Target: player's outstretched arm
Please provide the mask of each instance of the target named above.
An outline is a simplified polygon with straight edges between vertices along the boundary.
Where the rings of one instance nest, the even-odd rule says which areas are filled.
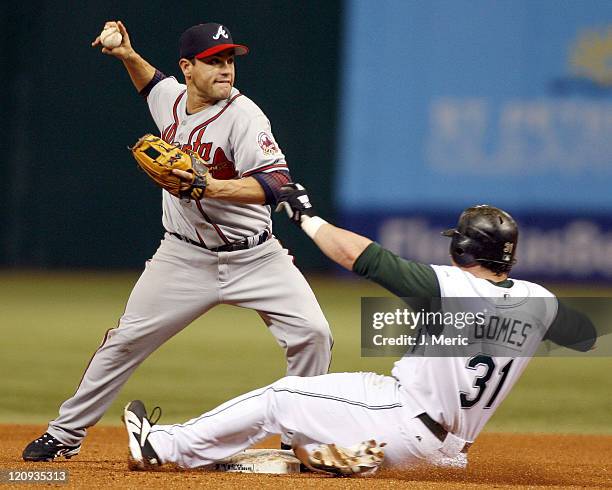
[[[326,256],[348,270],[352,271],[356,260],[372,242],[372,240],[347,230],[331,225],[316,215],[306,191],[300,184],[291,183],[282,187],[277,210],[284,208],[291,220],[302,228],[307,235],[311,238]]]
[[[378,245],[373,244],[372,240],[347,230],[333,226],[316,215],[305,190],[301,185],[292,183],[281,187],[278,210],[283,207],[292,221],[302,228],[307,235],[311,237],[324,254],[343,267],[382,286],[399,297],[414,297],[425,298],[440,297],[440,289],[436,274],[431,266],[404,259]]]
[[[372,242],[372,240],[347,230],[332,225],[322,220],[319,227],[315,220],[311,229],[315,232],[311,237],[315,243],[326,256],[348,270],[352,272],[356,260]],[[310,235],[307,230],[311,227],[303,225],[307,222],[316,219],[314,218],[306,218],[303,222],[302,228]]]
[[[122,61],[131,79],[133,84],[138,92],[145,88],[155,75],[156,69],[138,54],[133,48],[127,30],[121,21],[109,21],[105,23],[104,29],[111,27],[117,27],[122,37],[121,44],[114,48],[110,48],[104,47],[99,35],[92,43],[92,47],[102,47],[101,52],[108,55],[114,56]]]

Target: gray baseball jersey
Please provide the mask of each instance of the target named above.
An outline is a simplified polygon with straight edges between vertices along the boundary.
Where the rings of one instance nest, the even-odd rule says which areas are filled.
[[[147,100],[153,118],[164,140],[170,143],[197,152],[210,168],[211,175],[218,179],[229,179],[247,177],[258,172],[269,172],[287,169],[286,159],[273,138],[269,121],[259,107],[235,88],[228,99],[219,102],[195,114],[186,114],[186,86],[169,77],[158,83],[151,91]],[[202,241],[210,248],[254,235],[266,229],[271,230],[270,206],[236,203],[212,199],[197,201],[181,200],[163,191],[163,223],[167,231],[178,233],[196,241]]]

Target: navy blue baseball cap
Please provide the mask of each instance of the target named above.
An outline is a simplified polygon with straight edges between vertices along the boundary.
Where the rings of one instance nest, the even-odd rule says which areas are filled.
[[[230,31],[223,25],[216,23],[206,23],[193,26],[188,29],[181,35],[179,43],[179,57],[188,59],[195,58],[202,59],[232,48],[235,55],[246,55],[249,51],[248,46],[234,44]]]

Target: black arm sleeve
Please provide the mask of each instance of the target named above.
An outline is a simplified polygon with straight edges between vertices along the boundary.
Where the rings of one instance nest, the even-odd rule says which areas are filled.
[[[265,204],[274,206],[278,203],[278,199],[280,192],[280,188],[291,181],[291,177],[288,171],[273,171],[275,172],[264,173],[262,172],[253,174],[252,177],[255,178],[264,190],[266,200]]]
[[[397,296],[402,297],[436,298],[440,297],[440,286],[436,275],[432,267],[428,265],[404,259],[385,249],[376,243],[371,243],[357,259],[353,267],[354,272],[381,285]]]
[[[142,97],[147,98],[149,94],[155,85],[167,77],[164,73],[156,69],[155,73],[153,77],[150,81],[139,93]]]
[[[589,351],[594,345],[597,338],[597,333],[595,327],[589,318],[585,314],[573,309],[559,301],[557,316],[549,328],[543,339],[550,340],[559,345],[583,352]]]

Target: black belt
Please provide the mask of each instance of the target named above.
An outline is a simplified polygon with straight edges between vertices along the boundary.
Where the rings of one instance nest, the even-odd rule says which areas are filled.
[[[444,442],[449,432],[427,414],[425,412],[417,416],[421,421],[432,433],[436,438],[442,442]],[[466,443],[460,452],[466,453],[471,445],[471,443]]]
[[[249,238],[245,238],[238,241],[212,248],[208,248],[203,244],[177,233],[166,231],[171,235],[181,240],[204,249],[214,252],[229,252],[248,249],[261,244],[268,240],[271,236],[267,229],[249,244]]]

